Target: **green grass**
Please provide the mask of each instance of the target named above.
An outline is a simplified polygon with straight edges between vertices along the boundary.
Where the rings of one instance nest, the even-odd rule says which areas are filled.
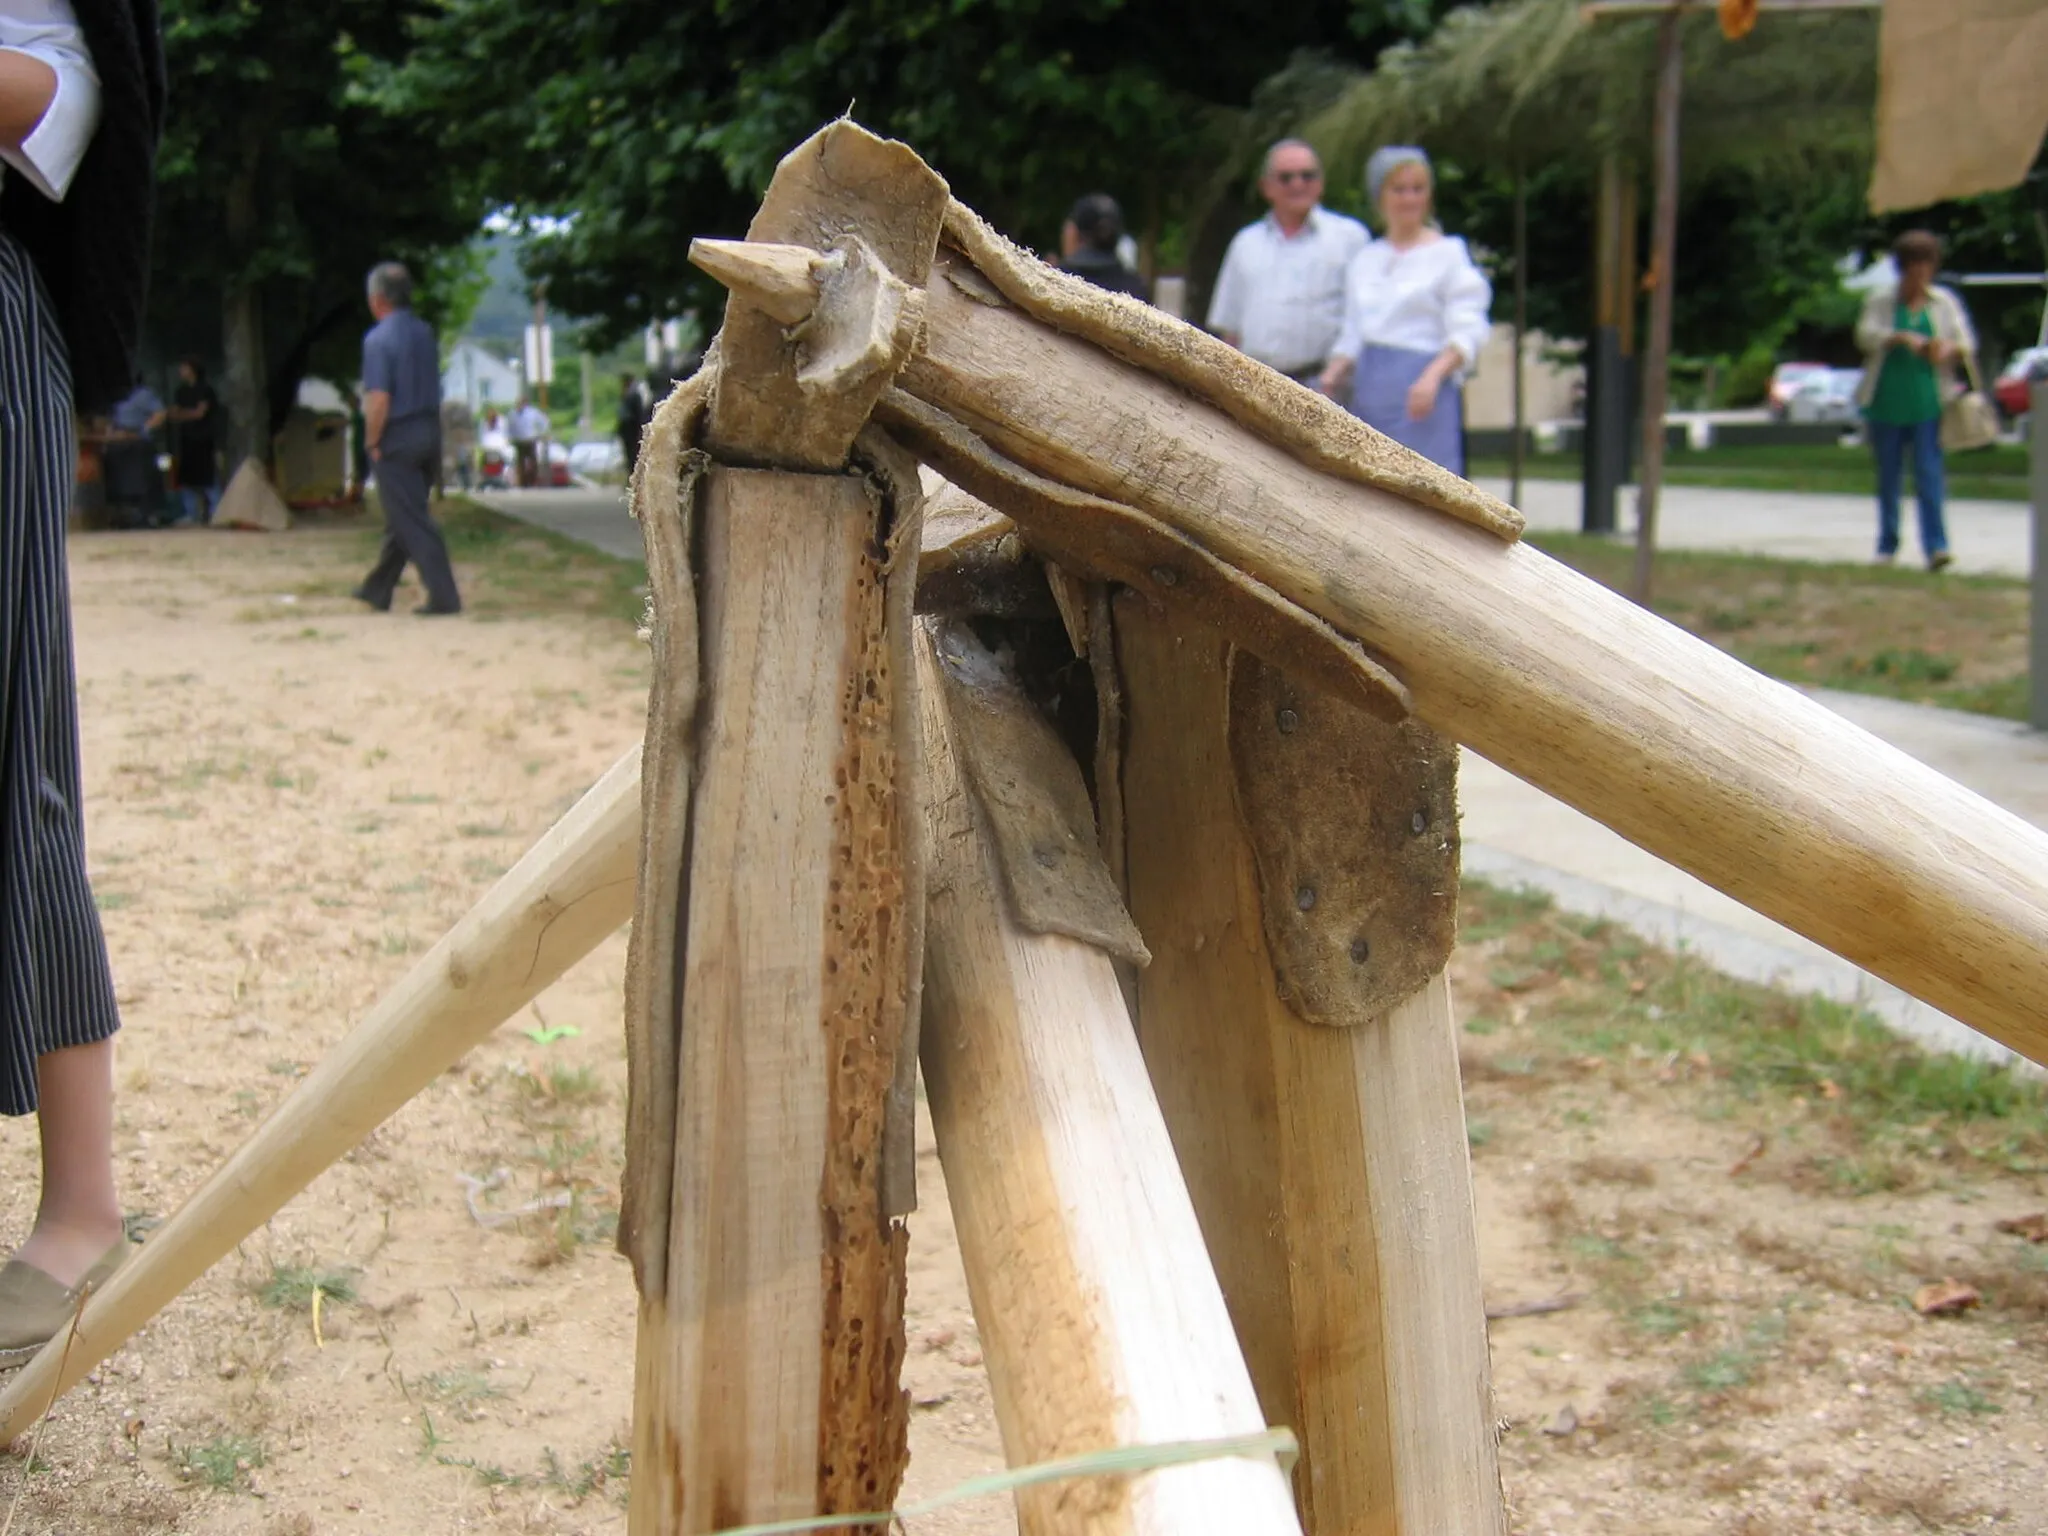
[[[301,1265],[274,1265],[270,1275],[257,1289],[258,1297],[265,1305],[282,1310],[310,1310],[315,1289],[320,1292],[325,1302],[346,1304],[355,1301],[357,1294],[357,1273],[351,1270]]]
[[[204,1444],[172,1448],[173,1462],[184,1477],[219,1490],[228,1491],[245,1484],[250,1471],[265,1464],[266,1454],[261,1442],[251,1437],[230,1434],[221,1436]]]
[[[1993,576],[1935,575],[1915,568],[1779,560],[1743,554],[1672,550],[1659,552],[1652,607],[1662,616],[1764,673],[1790,682],[1867,693],[2016,719],[2026,718],[2028,586],[2021,580]],[[1532,533],[1528,542],[1617,591],[1628,586],[1633,552],[1621,542],[1579,535]]]
[[[1469,1072],[1522,1091],[1545,1092],[1600,1063],[1687,1087],[1694,1109],[1716,1118],[1739,1114],[1771,1128],[1779,1149],[1753,1172],[1851,1195],[1920,1186],[1970,1165],[2015,1172],[2048,1172],[2048,1082],[1984,1059],[1927,1051],[1856,1007],[1727,978],[1688,956],[1659,950],[1614,925],[1560,913],[1543,894],[1466,880],[1461,897],[1461,944],[1487,943],[1480,976],[1517,979],[1511,998],[1526,1008],[1526,1020],[1465,1044]],[[1793,1121],[1803,1126],[1797,1141],[1780,1133]]]
[[[1666,480],[1668,484],[1765,491],[1874,495],[1874,466],[1867,446],[1839,447],[1823,444],[1717,447],[1704,450],[1681,449],[1667,453]],[[2027,450],[2020,446],[1998,445],[1980,452],[1951,456],[1947,462],[1947,495],[1956,499],[2027,501]],[[1524,472],[1528,479],[1578,481],[1582,471],[1578,454],[1534,454],[1525,459]],[[1473,459],[1468,470],[1473,478],[1507,478],[1511,466],[1505,457]]]
[[[584,613],[621,618],[637,624],[644,612],[645,573],[640,562],[612,558],[554,532],[519,521],[457,495],[440,501],[435,507],[452,557],[462,572],[464,605],[473,619],[519,618],[545,614]],[[367,564],[381,538],[381,529],[366,527],[359,532],[360,556]]]
[[[1918,1400],[1922,1406],[1947,1416],[1998,1414],[2001,1407],[1971,1382],[1959,1377],[1919,1394]]]

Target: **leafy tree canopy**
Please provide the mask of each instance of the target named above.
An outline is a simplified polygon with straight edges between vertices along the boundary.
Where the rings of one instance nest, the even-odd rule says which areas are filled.
[[[422,275],[422,312],[445,319],[476,291],[474,264],[463,247],[485,210],[474,160],[405,113],[380,87],[432,0],[165,0],[162,23],[174,101],[159,167],[159,209],[149,335],[158,354],[224,358],[243,398],[229,402],[240,452],[260,441],[250,423],[283,413],[308,370],[352,378],[361,330],[364,274],[380,258],[405,259]]]
[[[1232,195],[1244,181],[1255,91],[1303,48],[1369,53],[1429,27],[1446,0],[1307,0],[1291,7],[1237,0],[1195,6],[1148,0],[808,0],[770,7],[723,0],[685,7],[656,0],[441,0],[416,28],[413,55],[388,81],[388,96],[440,122],[437,143],[455,139],[487,160],[492,185],[518,213],[560,221],[528,245],[528,267],[564,311],[600,317],[611,336],[701,301],[706,291],[682,257],[693,234],[740,234],[778,157],[839,112],[915,144],[968,200],[1018,237],[1048,247],[1075,196],[1098,188],[1117,194],[1139,235],[1187,220],[1215,197],[1221,167]]]

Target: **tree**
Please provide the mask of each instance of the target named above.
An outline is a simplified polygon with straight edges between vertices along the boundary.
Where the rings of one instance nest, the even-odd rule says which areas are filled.
[[[422,279],[421,307],[431,318],[474,290],[474,264],[464,245],[485,211],[473,160],[440,143],[434,125],[412,118],[379,86],[430,0],[311,0],[259,5],[253,0],[165,0],[163,19],[168,67],[178,88],[159,168],[159,211],[149,333],[158,353],[221,356],[230,464],[250,455],[268,461],[270,439],[309,370],[353,377],[365,274],[378,258],[407,259]]]
[[[528,271],[547,280],[551,303],[602,320],[602,341],[705,300],[709,291],[682,259],[690,236],[740,234],[778,157],[826,120],[850,108],[867,126],[910,140],[951,180],[957,193],[1017,237],[1047,249],[1075,196],[1098,188],[1118,195],[1137,233],[1154,241],[1238,189],[1247,157],[1241,142],[1258,86],[1301,49],[1374,49],[1426,28],[1444,0],[1312,0],[1287,8],[1249,0],[1190,6],[1159,0],[795,0],[779,7],[622,0],[564,6],[545,0],[443,0],[418,28],[417,45],[392,87],[413,111],[429,111],[488,160],[493,186],[518,212],[554,221],[527,249]]]
[[[1636,163],[1649,125],[1655,22],[1584,25],[1576,0],[1512,0],[1450,14],[1430,36],[1383,52],[1373,71],[1344,80],[1324,110],[1303,114],[1303,131],[1326,147],[1333,183],[1349,185],[1372,148],[1386,142],[1422,142],[1439,158],[1439,206],[1447,224],[1486,249],[1499,279],[1512,279],[1512,192],[1518,166],[1528,174],[1530,324],[1557,338],[1583,336],[1592,312],[1591,209],[1599,163],[1610,153]],[[1834,267],[1868,223],[1863,207],[1875,89],[1875,19],[1860,14],[1773,15],[1744,42],[1728,42],[1708,16],[1687,23],[1680,222],[1674,327],[1676,349],[1699,357],[1741,352],[1760,337],[1776,344],[1814,293],[1835,287]]]

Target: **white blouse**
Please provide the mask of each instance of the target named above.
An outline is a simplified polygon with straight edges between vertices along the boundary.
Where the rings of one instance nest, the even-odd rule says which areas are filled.
[[[38,126],[24,139],[19,152],[0,148],[0,162],[24,175],[45,197],[60,201],[70,185],[97,124],[101,93],[97,73],[69,0],[0,0],[0,50],[26,54],[48,65],[56,74],[56,91]]]
[[[1437,354],[1448,345],[1456,347],[1468,369],[1476,360],[1490,331],[1491,284],[1473,262],[1463,239],[1444,237],[1400,251],[1383,239],[1374,241],[1353,257],[1346,271],[1344,320],[1332,354],[1355,359],[1367,345]]]

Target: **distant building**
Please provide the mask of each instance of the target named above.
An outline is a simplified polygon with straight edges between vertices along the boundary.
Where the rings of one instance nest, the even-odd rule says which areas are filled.
[[[444,398],[464,400],[475,413],[491,406],[507,409],[516,404],[522,389],[521,375],[513,365],[498,358],[474,341],[462,339],[451,349],[444,368],[442,388]]]
[[[1513,426],[1513,327],[1496,322],[1465,387],[1465,416],[1468,429],[1499,429]],[[1524,338],[1525,423],[1529,424],[1571,417],[1575,389],[1583,380],[1583,367],[1559,358],[1557,349],[1542,332],[1531,330]]]

